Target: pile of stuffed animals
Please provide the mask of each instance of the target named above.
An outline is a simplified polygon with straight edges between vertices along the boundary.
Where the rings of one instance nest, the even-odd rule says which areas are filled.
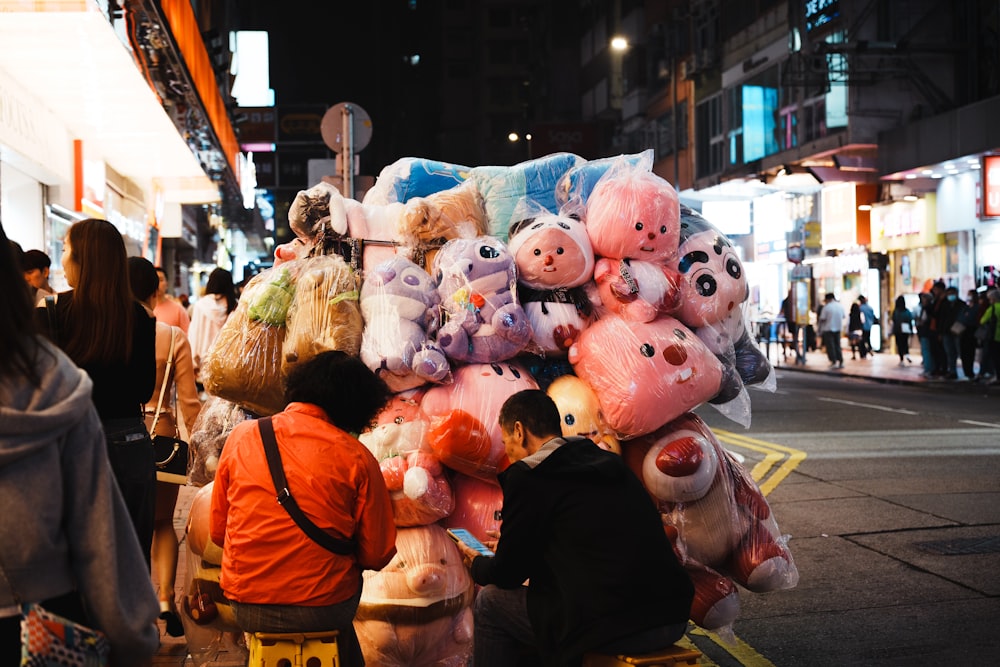
[[[495,477],[508,465],[497,420],[500,406],[512,393],[529,388],[545,389],[559,407],[564,435],[583,435],[626,459],[661,512],[666,532],[697,587],[691,620],[710,631],[729,630],[739,614],[738,586],[757,592],[791,588],[798,576],[790,551],[758,486],[693,410],[706,403],[746,427],[750,420],[749,384],[774,389],[773,369],[747,333],[745,307],[748,291],[743,265],[731,242],[700,214],[680,204],[675,188],[652,171],[652,151],[593,161],[562,152],[509,167],[463,167],[408,157],[385,169],[362,203],[345,197],[324,182],[299,193],[288,213],[295,240],[276,249],[274,266],[250,280],[206,362],[204,380],[211,402],[191,434],[198,482],[209,485],[227,432],[241,419],[282,411],[281,380],[289,367],[327,349],[357,355],[396,392],[376,423],[358,436],[378,460],[390,492],[399,533],[396,559],[380,572],[366,572],[356,627],[368,661],[382,666],[464,665],[471,654],[473,586],[444,528],[461,526],[483,539],[500,526],[502,495]],[[190,545],[200,553],[198,590],[211,589],[212,547],[205,538],[205,507],[196,503],[189,520]],[[227,631],[226,614],[217,614],[205,624]]]

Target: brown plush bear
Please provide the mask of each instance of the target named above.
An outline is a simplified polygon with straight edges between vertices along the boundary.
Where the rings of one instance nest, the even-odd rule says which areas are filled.
[[[428,271],[433,265],[433,258],[437,251],[446,241],[456,238],[472,238],[486,234],[488,227],[484,202],[478,190],[472,182],[466,182],[451,188],[423,197],[416,197],[406,203],[400,226],[400,243],[412,249],[412,260]]]

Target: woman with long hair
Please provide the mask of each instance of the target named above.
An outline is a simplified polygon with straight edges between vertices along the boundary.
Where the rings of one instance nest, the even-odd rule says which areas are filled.
[[[131,293],[124,241],[117,228],[105,220],[87,219],[72,224],[64,240],[62,261],[65,277],[72,290],[58,294],[52,310],[46,307],[38,308],[39,321],[47,336],[93,379],[93,402],[104,428],[111,465],[148,562],[152,538],[155,501],[155,459],[151,439],[145,427],[143,409],[152,396],[156,377],[155,348],[155,321]]]
[[[227,270],[218,267],[210,273],[206,286],[204,295],[194,303],[188,333],[196,375],[200,376],[200,372],[217,337],[230,313],[236,308],[237,300],[232,274]]]
[[[33,306],[22,272],[0,224],[0,508],[0,664],[12,665],[21,663],[20,614],[18,603],[40,603],[44,609],[105,632],[110,642],[112,665],[149,665],[160,640],[156,622],[158,608],[145,561],[108,462],[104,435],[91,395],[92,379],[60,350],[38,334]]]
[[[175,437],[181,422],[189,429],[193,426],[201,408],[188,340],[181,327],[156,321],[156,388],[152,400],[147,404],[145,421],[151,436],[162,435]],[[157,481],[152,554],[153,573],[157,582],[161,613],[159,617],[165,621],[167,635],[176,637],[185,634],[177,612],[175,597],[175,587],[179,544],[173,523],[174,513],[179,487],[176,483]],[[152,312],[158,300],[160,283],[158,271],[150,261],[141,257],[129,257],[128,262],[131,287],[135,298]],[[164,402],[158,405],[161,394]],[[171,363],[168,374],[168,359]]]
[[[900,366],[910,363],[909,352],[909,343],[911,335],[915,332],[914,317],[906,305],[905,298],[900,294],[896,299],[892,313],[892,333],[894,337]]]

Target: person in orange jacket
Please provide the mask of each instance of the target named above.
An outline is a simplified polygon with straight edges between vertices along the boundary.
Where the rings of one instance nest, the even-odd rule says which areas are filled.
[[[237,623],[246,632],[315,632],[337,630],[341,664],[352,667],[365,664],[351,623],[360,600],[363,569],[380,570],[395,556],[396,533],[389,494],[375,457],[354,435],[369,425],[391,396],[389,388],[360,359],[339,351],[328,351],[296,366],[285,382],[286,409],[271,418],[288,490],[306,516],[328,535],[355,543],[352,553],[342,555],[326,549],[302,531],[278,500],[257,420],[249,420],[237,425],[229,436],[221,454],[213,488],[210,529],[213,541],[224,546],[220,585],[231,602]]]

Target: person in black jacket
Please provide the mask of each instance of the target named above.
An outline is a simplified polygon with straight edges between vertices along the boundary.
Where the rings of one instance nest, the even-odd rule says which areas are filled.
[[[512,465],[498,477],[504,493],[501,530],[494,557],[486,557],[463,545],[459,545],[475,581],[482,586],[474,605],[475,630],[474,667],[513,666],[526,651],[537,653],[545,665],[580,666],[585,651],[607,654],[656,651],[668,647],[684,635],[694,593],[692,582],[677,560],[656,509],[642,484],[618,455],[601,449],[588,439],[580,437],[562,438],[557,405],[541,390],[525,390],[512,395],[502,407],[499,417],[505,448]]]

